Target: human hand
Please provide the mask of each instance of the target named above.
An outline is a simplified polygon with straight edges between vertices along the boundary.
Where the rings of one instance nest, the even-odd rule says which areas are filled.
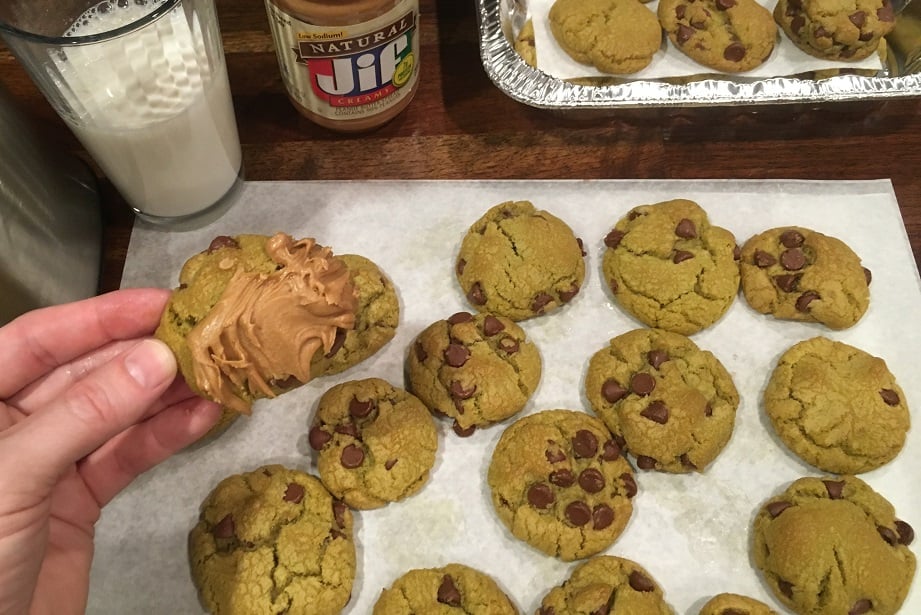
[[[83,612],[86,607],[95,525],[102,508],[137,476],[201,437],[220,417],[220,406],[195,396],[177,373],[176,361],[166,345],[149,337],[154,332],[170,292],[157,289],[121,290],[80,302],[33,311],[0,328],[0,614],[43,613],[58,615]]]

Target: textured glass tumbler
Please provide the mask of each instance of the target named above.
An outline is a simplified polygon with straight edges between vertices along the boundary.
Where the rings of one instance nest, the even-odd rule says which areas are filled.
[[[153,222],[178,221],[216,207],[241,180],[241,153],[214,0],[10,0],[0,3],[0,35],[45,96],[136,213]]]

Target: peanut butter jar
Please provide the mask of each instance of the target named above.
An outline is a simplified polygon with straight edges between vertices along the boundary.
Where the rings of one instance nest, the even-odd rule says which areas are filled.
[[[290,99],[299,112],[316,123],[330,129],[348,132],[371,130],[391,120],[409,104],[417,89],[419,73],[419,0],[265,0],[267,12],[282,76]]]

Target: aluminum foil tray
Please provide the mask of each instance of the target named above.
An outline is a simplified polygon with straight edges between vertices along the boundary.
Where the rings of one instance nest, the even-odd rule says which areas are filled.
[[[869,101],[921,96],[921,63],[913,53],[910,59],[890,39],[887,67],[875,76],[842,75],[821,79],[783,77],[754,79],[728,75],[717,78],[703,78],[685,83],[670,83],[666,81],[615,79],[581,79],[577,82],[558,79],[528,65],[514,48],[514,41],[530,16],[526,0],[476,0],[482,63],[489,77],[499,89],[514,100],[536,108],[565,111],[681,107],[705,107],[794,103],[806,104],[842,101]],[[921,1],[909,6],[914,15],[901,14],[897,21],[910,18],[921,24]],[[921,51],[921,36],[916,45]]]

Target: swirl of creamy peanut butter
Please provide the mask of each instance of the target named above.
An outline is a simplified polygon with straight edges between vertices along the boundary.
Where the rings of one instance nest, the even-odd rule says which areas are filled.
[[[279,267],[271,273],[257,273],[238,267],[212,310],[192,329],[187,338],[193,359],[195,383],[208,397],[238,412],[250,413],[251,403],[237,394],[238,390],[248,390],[256,397],[275,397],[272,384],[288,380],[292,377],[303,384],[311,379],[310,366],[314,354],[319,351],[330,352],[338,329],[353,329],[356,321],[357,298],[346,267],[331,251],[309,238],[296,241],[287,234],[278,233],[267,240],[265,251]]]

